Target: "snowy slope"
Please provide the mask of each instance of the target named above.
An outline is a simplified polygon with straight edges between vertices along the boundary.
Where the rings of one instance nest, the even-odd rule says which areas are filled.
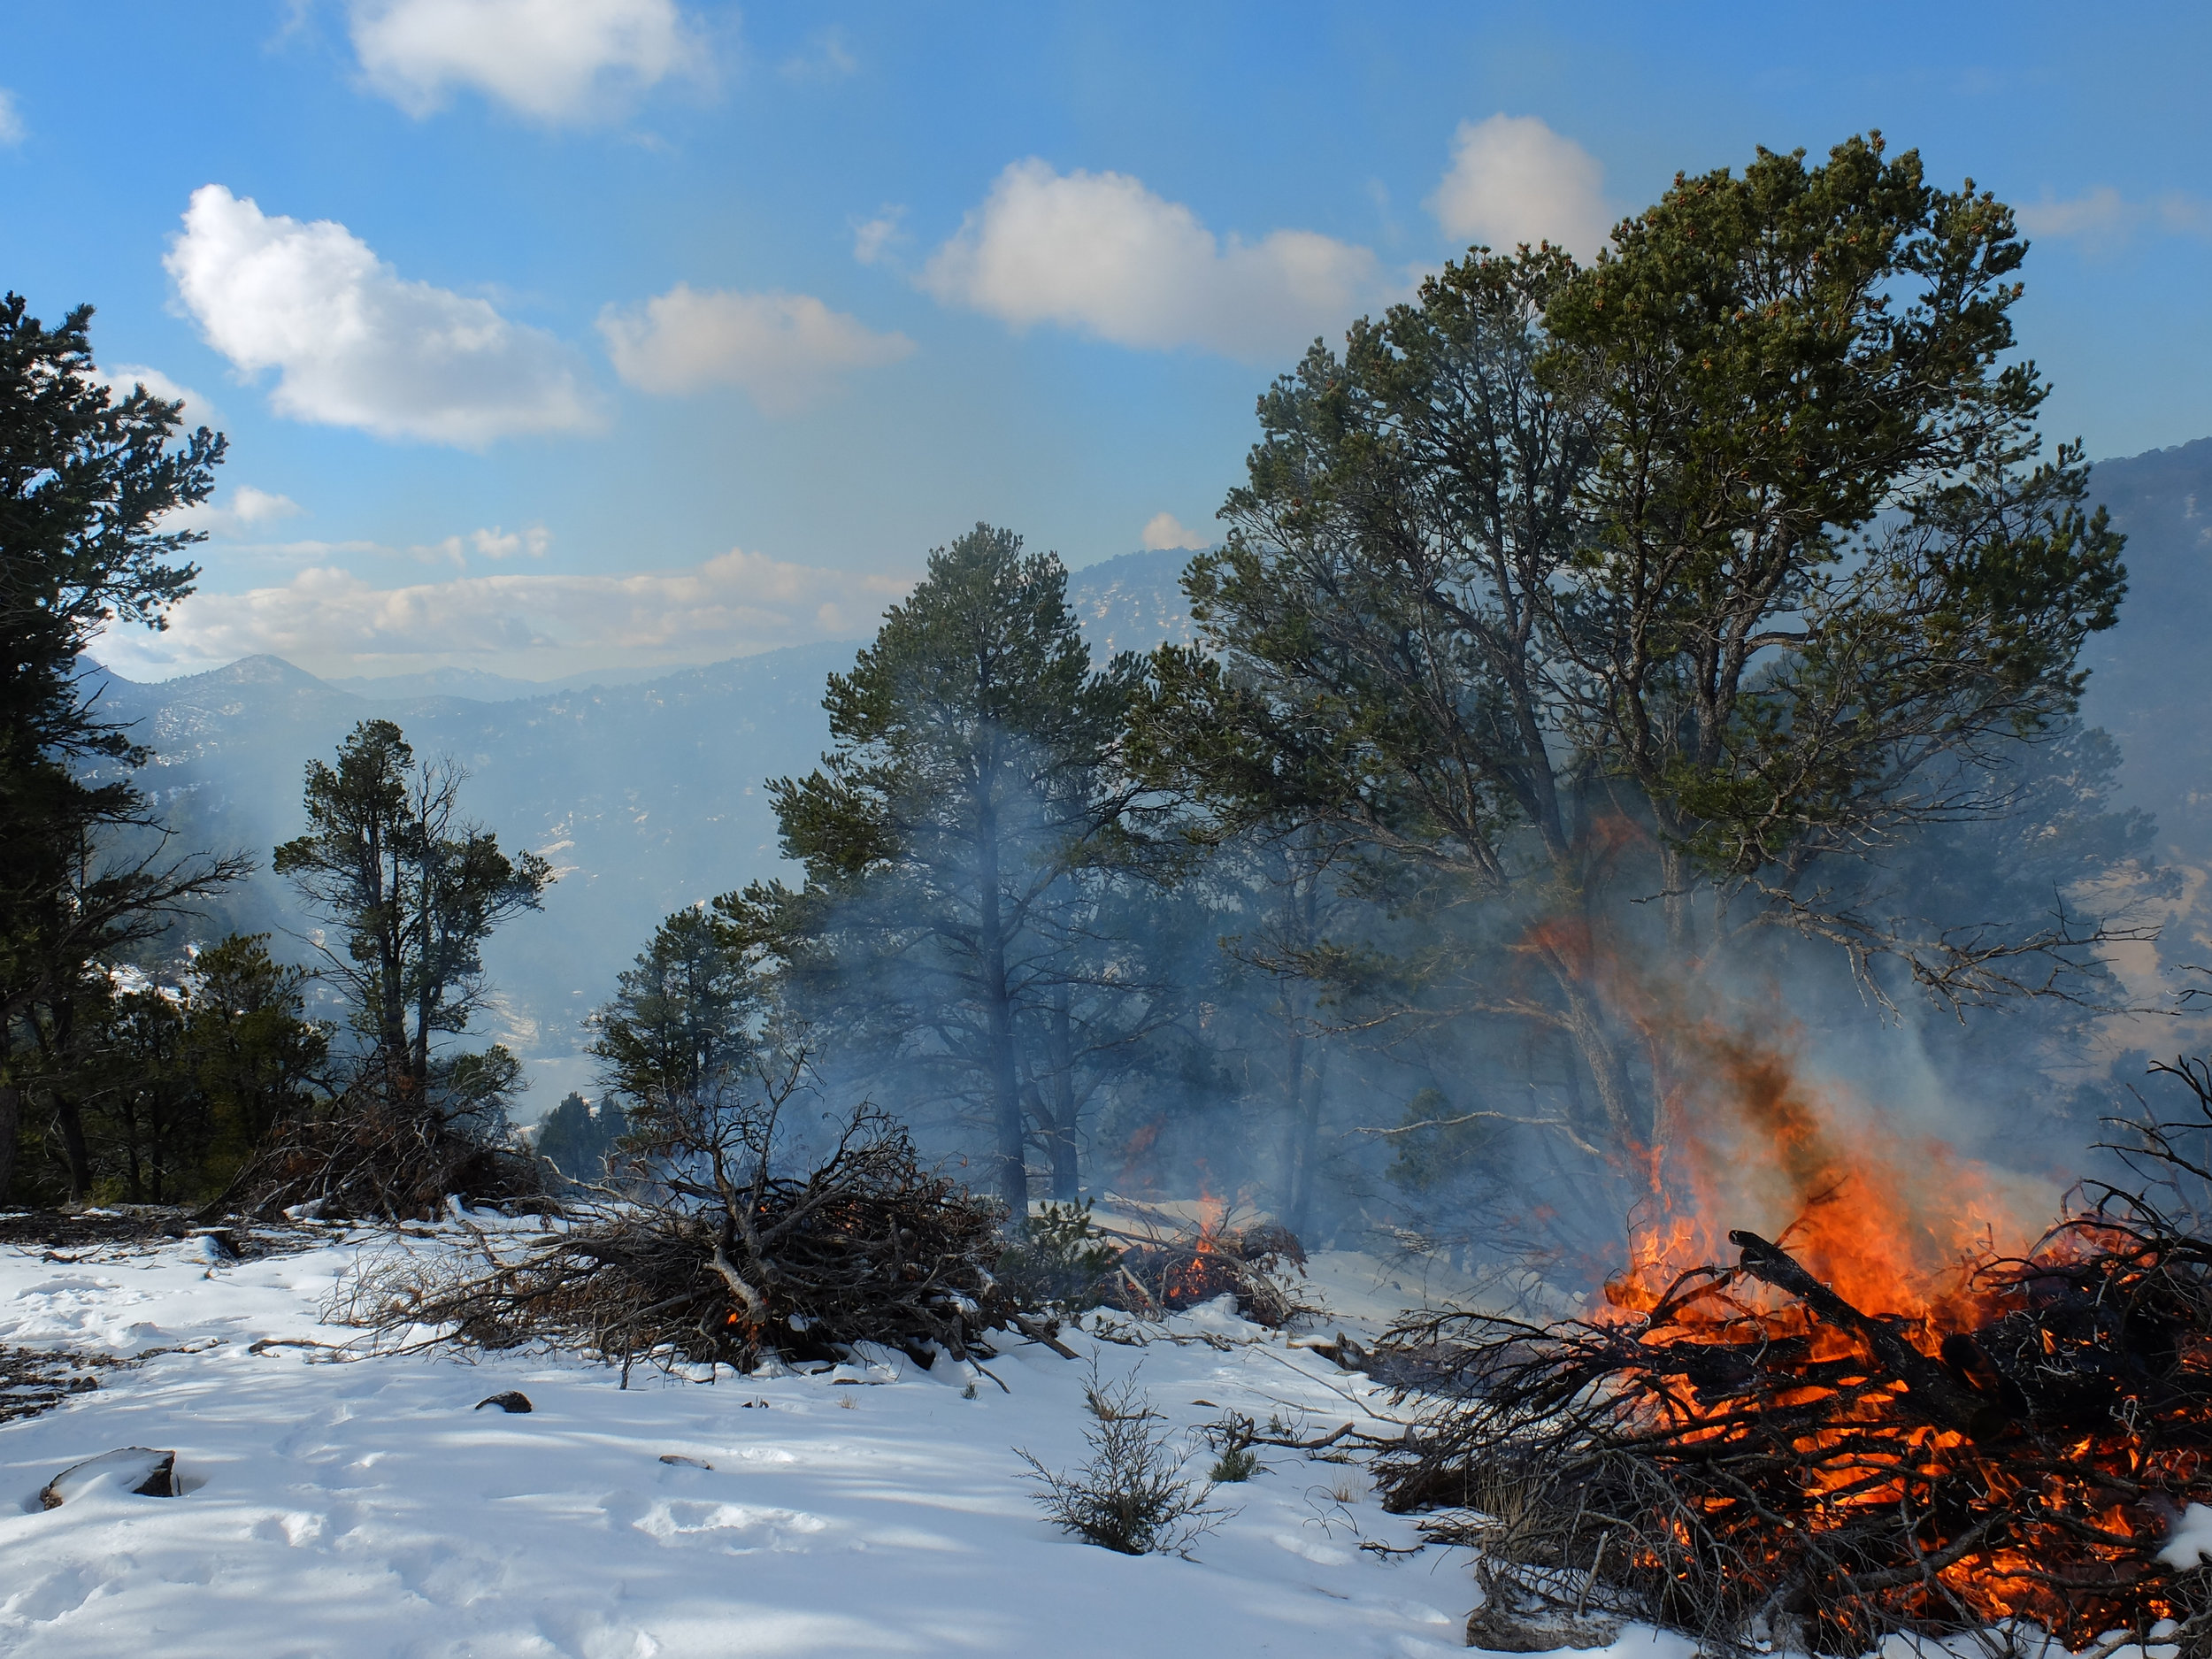
[[[1080,1458],[1084,1367],[1027,1345],[1004,1353],[972,1400],[947,1364],[680,1383],[544,1357],[381,1357],[333,1364],[317,1348],[250,1348],[259,1338],[348,1340],[320,1313],[364,1246],[341,1240],[241,1264],[211,1264],[196,1242],[70,1262],[0,1248],[0,1342],[162,1353],[41,1417],[0,1426],[0,1651],[28,1659],[107,1655],[472,1655],[478,1659],[764,1655],[1389,1655],[1457,1652],[1472,1591],[1463,1556],[1433,1549],[1392,1562],[1357,1546],[1417,1542],[1408,1520],[1382,1515],[1356,1468],[1266,1452],[1267,1472],[1218,1496],[1238,1511],[1187,1560],[1123,1557],[1058,1534],[1033,1505],[1014,1446],[1061,1467]],[[1156,1406],[1180,1430],[1235,1409],[1326,1427],[1388,1406],[1379,1390],[1281,1340],[1128,1348],[1071,1335],[1111,1379],[1135,1366]],[[165,1501],[98,1488],[49,1512],[35,1495],[65,1464],[128,1444],[175,1449],[183,1496]],[[1239,1340],[1263,1335],[1217,1307],[1177,1325]],[[471,1407],[510,1387],[534,1402],[528,1416]]]

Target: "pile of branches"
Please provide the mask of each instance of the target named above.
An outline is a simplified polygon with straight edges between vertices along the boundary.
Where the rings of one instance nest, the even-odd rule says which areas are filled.
[[[2117,1629],[2143,1642],[2160,1619],[2179,1620],[2185,1654],[2212,1637],[2212,1577],[2160,1554],[2187,1503],[2212,1503],[2212,1245],[2170,1225],[2140,1198],[2115,1202],[2054,1232],[2029,1257],[1984,1263],[1971,1286],[1973,1315],[1936,1335],[1852,1306],[1771,1241],[1735,1232],[1739,1264],[1684,1273],[1647,1315],[1622,1323],[1573,1321],[1545,1326],[1459,1312],[1407,1321],[1385,1346],[1452,1356],[1453,1394],[1379,1464],[1379,1486],[1394,1510],[1440,1509],[1424,1526],[1432,1538],[1481,1549],[1486,1601],[1469,1628],[1471,1642],[1505,1649],[1598,1645],[1623,1617],[1688,1631],[1709,1651],[1774,1647],[1855,1655],[1897,1632],[1940,1636],[2028,1622],[2077,1649]]]
[[[1148,1318],[1189,1309],[1228,1294],[1242,1317],[1271,1329],[1279,1328],[1308,1308],[1296,1294],[1293,1274],[1302,1274],[1307,1258],[1301,1241],[1287,1229],[1275,1223],[1259,1223],[1240,1229],[1213,1223],[1169,1233],[1156,1229],[1148,1235],[1110,1234],[1124,1242],[1104,1288],[1104,1304]]]
[[[431,1219],[444,1210],[449,1194],[474,1203],[552,1210],[540,1164],[525,1152],[487,1138],[472,1118],[365,1088],[350,1092],[323,1110],[280,1124],[211,1210],[231,1206],[267,1219],[288,1210],[330,1219]]]
[[[36,1416],[73,1395],[97,1388],[99,1371],[114,1368],[125,1363],[114,1356],[65,1348],[27,1348],[0,1344],[0,1425]]]
[[[481,1232],[472,1257],[401,1251],[357,1280],[351,1318],[405,1346],[462,1345],[498,1350],[540,1344],[618,1363],[726,1364],[749,1372],[769,1358],[843,1360],[864,1342],[902,1350],[926,1367],[942,1353],[962,1362],[995,1354],[987,1332],[1024,1320],[989,1270],[1004,1247],[1002,1210],[923,1166],[902,1125],[872,1108],[855,1110],[803,1170],[780,1141],[778,1098],[734,1106],[680,1102],[676,1120],[649,1121],[633,1148],[635,1179],[628,1199],[583,1213],[565,1229],[522,1238]]]

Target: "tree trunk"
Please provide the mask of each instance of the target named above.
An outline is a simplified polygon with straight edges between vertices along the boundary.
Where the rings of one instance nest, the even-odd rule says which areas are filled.
[[[20,1092],[13,1084],[0,1084],[0,1205],[11,1202],[12,1185],[20,1121]]]
[[[1049,1041],[1052,1087],[1048,1110],[1052,1194],[1056,1202],[1076,1202],[1079,1190],[1079,1144],[1077,1135],[1077,1109],[1073,1077],[1071,1018],[1066,987],[1056,990],[1051,1012]]]
[[[1287,1217],[1298,1208],[1304,1154],[1302,1108],[1306,1067],[1304,1053],[1306,1040],[1294,1010],[1289,1007],[1286,998],[1286,1033],[1285,1048],[1284,1127],[1281,1158],[1280,1210],[1288,1226]]]
[[[51,1095],[56,1122],[59,1127],[69,1178],[71,1201],[81,1203],[89,1200],[91,1181],[88,1150],[81,1111],[76,1100],[57,1092]]]
[[[985,1013],[987,1082],[992,1093],[996,1136],[997,1187],[1008,1209],[1008,1225],[1016,1229],[1026,1224],[1028,1195],[1023,1115],[1015,1057],[1013,1012],[1008,981],[995,816],[987,795],[979,810],[978,977]]]
[[[1324,1047],[1311,1066],[1311,1084],[1305,1091],[1295,1128],[1298,1140],[1295,1190],[1284,1224],[1293,1233],[1302,1237],[1310,1224],[1317,1179],[1318,1123],[1324,1090],[1328,1051]]]

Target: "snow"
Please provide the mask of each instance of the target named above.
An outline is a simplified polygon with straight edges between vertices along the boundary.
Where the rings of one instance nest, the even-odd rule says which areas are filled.
[[[2212,1555],[2212,1509],[2192,1502],[2171,1529],[2167,1544],[2158,1552],[2158,1559],[2179,1570],[2195,1567]]]
[[[504,1659],[870,1655],[1411,1655],[1459,1653],[1473,1587],[1461,1551],[1382,1558],[1358,1545],[1417,1543],[1410,1521],[1382,1514],[1359,1468],[1263,1449],[1263,1473],[1216,1494],[1233,1512],[1190,1559],[1121,1556],[1060,1534],[1040,1514],[1014,1447],[1059,1468],[1081,1461],[1086,1365],[1021,1344],[989,1364],[1009,1390],[886,1353],[822,1373],[680,1381],[557,1356],[414,1355],[334,1363],[323,1348],[357,1336],[322,1315],[370,1240],[334,1236],[311,1249],[234,1263],[200,1240],[67,1262],[0,1248],[0,1342],[151,1356],[43,1416],[0,1428],[0,1651],[25,1659],[129,1655]],[[1183,1315],[1170,1327],[1192,1340],[1131,1348],[1072,1332],[1065,1339],[1110,1380],[1132,1371],[1179,1434],[1232,1409],[1324,1430],[1390,1409],[1384,1391],[1245,1323],[1224,1302]],[[139,1497],[104,1477],[44,1512],[36,1493],[65,1467],[123,1446],[175,1449],[179,1498]],[[1316,1261],[1316,1279],[1363,1340],[1399,1294],[1358,1257]],[[1622,1659],[1674,1659],[1684,1644],[1641,1632],[1618,1645]],[[507,1388],[529,1396],[529,1415],[473,1408]]]

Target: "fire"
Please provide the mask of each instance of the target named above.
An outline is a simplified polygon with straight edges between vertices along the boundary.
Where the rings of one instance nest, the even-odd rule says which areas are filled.
[[[1726,1226],[1748,1223],[1777,1230],[1789,1251],[1852,1304],[1915,1322],[1917,1341],[1932,1346],[1939,1327],[1974,1319],[1973,1266],[2001,1252],[2016,1254],[2031,1238],[1992,1172],[1932,1138],[1913,1138],[1807,1082],[1779,1048],[1708,1025],[1671,1034],[1674,1065],[1684,1076],[1667,1094],[1665,1147],[1645,1155],[1657,1218],[1632,1230],[1627,1265],[1607,1282],[1601,1317],[1647,1314],[1679,1274],[1724,1254]]]
[[[1798,1575],[1824,1571],[1852,1595],[1870,1586],[1910,1614],[1964,1607],[1984,1623],[2025,1617],[2070,1641],[2185,1610],[2161,1588],[2156,1545],[2183,1502],[2212,1500],[2212,1338],[2155,1327],[2162,1263],[2127,1229],[2068,1221],[2032,1248],[2019,1238],[1994,1177],[1938,1143],[1909,1140],[1809,1086],[1775,1047],[1704,1028],[1678,1045],[1686,1079],[1668,1099],[1674,1135],[1649,1161],[1654,1207],[1575,1340],[1612,1393],[1615,1432],[1664,1450],[1695,1508],[1633,1563],[1644,1574],[1682,1575],[1684,1561],[1723,1549],[1747,1580],[1772,1577],[1779,1597]],[[1868,1539],[1880,1538],[1914,1565],[1876,1564]],[[1761,1220],[1778,1234],[1718,1231],[1730,1220]],[[1867,1632],[1845,1626],[1828,1639],[1842,1645]],[[2178,1383],[2151,1376],[2170,1359]]]
[[[1240,1288],[1242,1281],[1235,1252],[1225,1249],[1224,1227],[1230,1207],[1210,1191],[1202,1187],[1195,1235],[1191,1243],[1188,1259],[1163,1276],[1165,1305],[1173,1310],[1191,1307]]]

